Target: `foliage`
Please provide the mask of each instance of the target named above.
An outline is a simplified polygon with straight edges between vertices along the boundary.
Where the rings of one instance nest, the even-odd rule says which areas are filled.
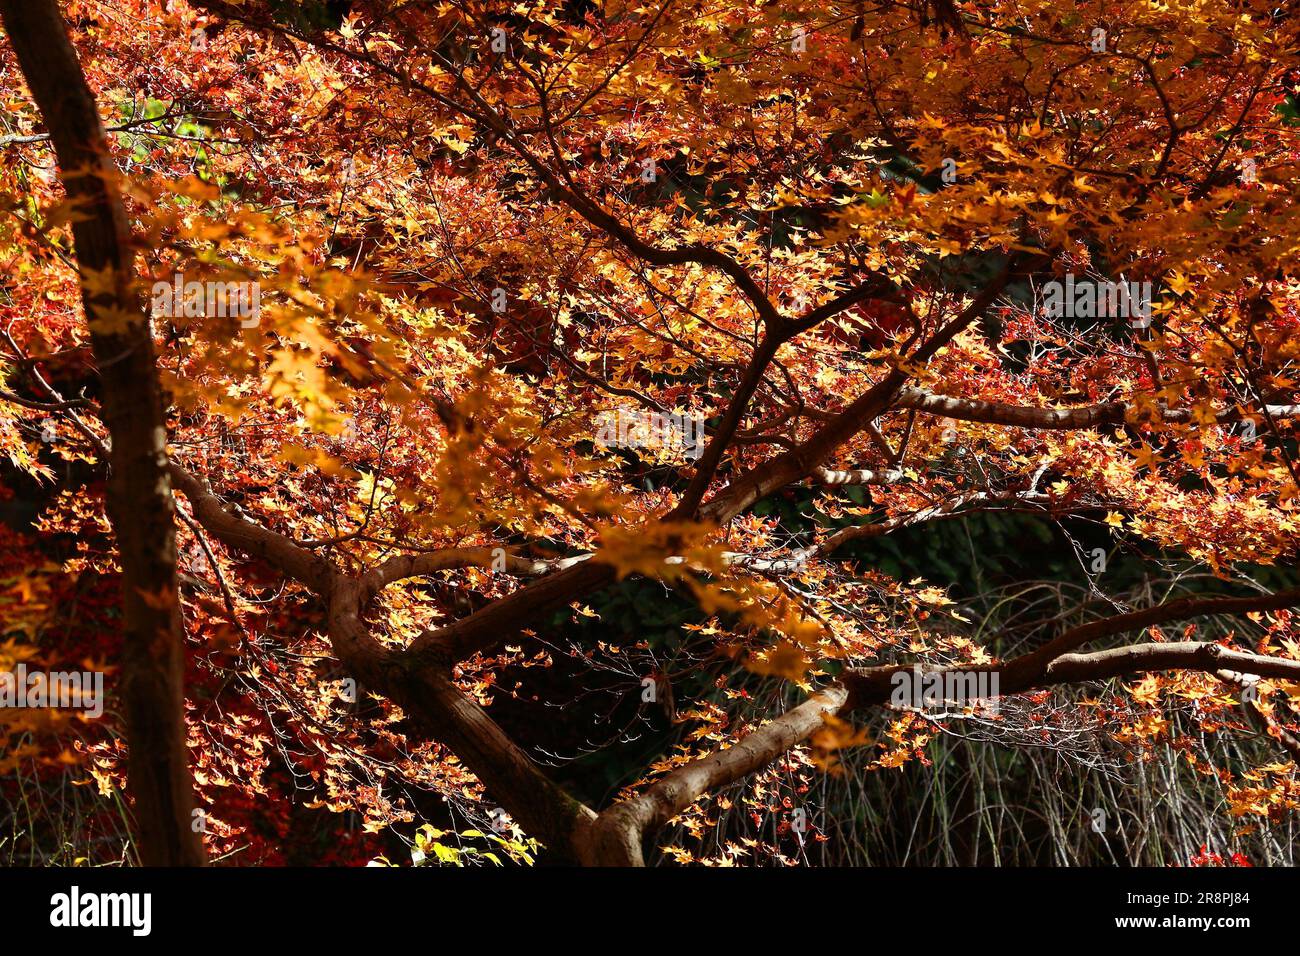
[[[1015,837],[976,815],[985,843],[927,855],[927,862],[1079,862],[1087,821],[1044,796],[1045,766],[1089,754],[1079,788],[1124,816],[1120,766],[1179,791],[1221,844],[1168,830],[1167,846],[1106,845],[1134,862],[1221,862],[1243,824],[1280,849],[1255,858],[1290,862],[1300,698],[1300,640],[1289,594],[1300,536],[1296,417],[1300,413],[1295,22],[1265,3],[898,4],[659,0],[643,3],[69,0],[63,13],[109,130],[158,345],[179,492],[179,575],[189,657],[185,703],[195,787],[211,858],[239,863],[523,864],[588,852],[569,800],[615,809],[698,760],[840,691],[834,708],[751,768],[712,782],[646,836],[658,860],[709,864],[913,861],[900,846],[925,781],[955,778],[1043,808],[1045,851],[990,850]],[[0,575],[0,661],[113,670],[117,567],[104,509],[99,384],[80,295],[109,277],[79,272],[51,152],[8,46],[0,45],[7,128],[0,137],[0,480],[10,521]],[[102,723],[0,709],[0,769],[24,771],[1,791],[12,808],[70,775],[99,794],[98,810],[62,809],[91,861],[123,861],[123,741],[111,706]],[[1265,669],[1075,662],[1085,675],[1061,688],[1044,664],[995,717],[920,714],[869,696],[893,665],[1011,673],[1019,656],[1112,617],[1121,623],[1063,652],[1208,641]],[[567,797],[493,791],[498,758],[464,743],[478,706]],[[602,416],[618,408],[703,423],[707,446],[601,441]],[[1046,285],[1150,283],[1147,314],[1045,309]],[[425,713],[405,675],[451,653],[455,706]],[[256,312],[221,310],[170,293],[190,282],[255,287]],[[1121,626],[1141,609],[1210,594],[1259,602]],[[57,859],[65,843],[9,812],[24,853]],[[131,319],[99,312],[99,329]]]

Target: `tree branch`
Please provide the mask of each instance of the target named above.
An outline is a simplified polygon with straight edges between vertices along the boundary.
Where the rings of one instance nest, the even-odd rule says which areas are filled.
[[[1070,408],[1050,408],[1012,405],[1001,403],[939,395],[917,388],[900,389],[894,408],[913,409],[948,418],[979,423],[1000,424],[1042,430],[1068,430],[1093,428],[1105,424],[1123,424],[1135,406],[1122,402],[1110,402]],[[1171,423],[1186,423],[1192,421],[1190,409],[1161,409],[1161,420]],[[1274,417],[1300,417],[1300,405],[1267,405],[1267,412]],[[1249,413],[1235,408],[1218,412],[1217,421],[1221,424],[1235,423],[1249,417]]]
[[[1089,653],[1066,653],[1043,659],[1041,650],[1000,665],[956,666],[897,664],[845,670],[838,680],[792,710],[732,745],[677,769],[640,794],[603,810],[592,826],[584,848],[586,862],[604,865],[643,865],[642,842],[707,792],[762,768],[821,729],[827,718],[888,703],[894,691],[894,674],[920,669],[924,675],[998,673],[1001,696],[1053,686],[1166,670],[1191,670],[1217,674],[1227,669],[1253,675],[1291,680],[1300,679],[1300,661],[1249,653],[1208,642],[1181,643],[1132,645]],[[1076,628],[1053,643],[1052,647],[1077,646],[1096,636],[1119,633],[1153,622],[1206,614],[1271,609],[1300,604],[1300,589],[1252,598],[1217,598],[1183,599]]]
[[[848,690],[836,685],[827,688],[731,745],[676,769],[636,796],[607,808],[595,819],[583,848],[585,862],[595,865],[644,866],[642,842],[708,791],[735,781],[761,768],[820,729],[828,716],[840,710],[848,700]]]
[[[193,824],[194,797],[188,762],[183,703],[184,637],[177,591],[174,510],[167,466],[165,420],[151,328],[136,291],[130,230],[97,106],[54,0],[2,0],[0,14],[23,74],[49,131],[68,201],[78,208],[72,226],[84,308],[103,391],[103,419],[110,436],[107,506],[122,570],[123,638],[121,677],[128,755],[128,789],[133,802],[138,852],[145,865],[201,865],[205,859],[202,841]]]

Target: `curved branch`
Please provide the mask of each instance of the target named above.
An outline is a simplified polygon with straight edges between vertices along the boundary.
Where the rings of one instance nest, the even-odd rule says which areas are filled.
[[[604,810],[591,827],[584,849],[586,863],[643,866],[642,844],[646,838],[710,790],[732,782],[763,767],[822,728],[829,717],[888,703],[894,691],[894,674],[919,670],[925,674],[999,674],[999,694],[1006,695],[1052,686],[1165,670],[1192,670],[1215,674],[1228,670],[1264,677],[1300,680],[1300,661],[1243,652],[1212,642],[1131,645],[1088,653],[1062,653],[1043,660],[1042,649],[1004,664],[972,667],[895,664],[845,670],[838,680],[797,707],[733,745],[676,769],[640,794]],[[1204,614],[1271,609],[1300,604],[1300,589],[1252,598],[1186,598],[1075,628],[1050,646],[1078,645],[1097,636],[1118,633],[1151,623]]]
[[[882,471],[866,469],[837,470],[825,468],[818,468],[813,470],[811,477],[815,482],[826,485],[865,485],[882,486],[903,483],[907,477],[901,469],[889,469]]]
[[[542,578],[445,627],[421,635],[408,649],[414,658],[448,665],[489,647],[516,632],[534,615],[558,608],[615,580],[613,566],[597,562],[586,562]],[[722,524],[768,494],[807,476],[836,449],[889,407],[898,390],[907,379],[907,373],[895,368],[803,444],[739,476],[733,483],[698,510],[703,519]],[[957,316],[933,335],[911,358],[912,363],[924,363],[987,310],[1009,282],[1017,258],[1013,257],[995,278]]]
[[[1050,662],[1095,640],[1160,624],[1192,617],[1216,614],[1234,614],[1285,608],[1300,605],[1300,588],[1293,588],[1271,594],[1242,597],[1210,596],[1188,596],[1154,606],[1104,618],[1075,627],[1061,634],[1034,651],[1008,663],[1004,671],[1014,680],[1045,672]]]
[[[895,367],[884,378],[835,416],[806,442],[740,476],[701,509],[701,518],[721,524],[767,495],[807,476],[838,448],[894,404],[898,392],[907,380],[907,373]],[[910,363],[919,365],[930,359],[991,306],[1010,280],[1017,258],[1013,257],[1000,272],[969,304],[960,314],[937,332],[910,357]]]
[[[503,564],[502,570],[516,577],[537,577],[570,567],[589,559],[590,553],[562,558],[541,560],[522,557],[505,552],[503,548],[486,547],[444,549],[415,555],[402,555],[389,558],[362,577],[362,583],[368,597],[390,584],[406,578],[425,576],[439,571],[477,567],[489,568],[498,563]]]
[[[1110,402],[1070,408],[1051,408],[1014,405],[940,395],[917,388],[900,389],[894,408],[912,409],[956,420],[994,424],[1001,424],[1040,430],[1071,430],[1092,428],[1106,424],[1123,424],[1136,406],[1123,402]],[[1187,409],[1161,409],[1161,420],[1171,423],[1186,423],[1192,421],[1191,411]],[[1300,405],[1266,405],[1267,413],[1274,417],[1300,417]],[[1235,408],[1218,412],[1217,423],[1224,424],[1238,422],[1249,417],[1249,413]]]
[[[174,487],[185,494],[189,500],[196,520],[217,539],[241,552],[264,559],[278,570],[298,580],[323,595],[328,591],[331,577],[336,573],[327,560],[299,546],[288,538],[228,510],[224,504],[208,487],[206,482],[190,474],[183,466],[172,461],[168,470]]]
[[[728,747],[693,761],[671,772],[640,794],[604,810],[592,824],[583,849],[585,862],[595,865],[644,866],[642,839],[659,829],[708,791],[735,781],[763,767],[823,727],[827,716],[835,714],[846,704],[849,694],[844,686],[832,685]]]
[[[337,575],[330,583],[328,636],[335,653],[362,683],[385,695],[412,717],[419,730],[428,738],[449,747],[480,780],[490,795],[527,831],[563,859],[578,859],[577,841],[596,814],[549,779],[527,754],[506,735],[481,706],[457,689],[447,672],[418,663],[409,656],[384,646],[370,634],[360,616],[366,589],[358,579]]]
[[[1146,644],[1130,645],[1087,653],[1065,654],[1049,664],[1043,677],[1034,683],[1036,687],[1104,679],[1142,672],[1173,670],[1192,670],[1212,673],[1228,668],[1247,674],[1291,680],[1300,679],[1300,661],[1276,658],[1235,650],[1213,642],[1189,642],[1172,644]]]

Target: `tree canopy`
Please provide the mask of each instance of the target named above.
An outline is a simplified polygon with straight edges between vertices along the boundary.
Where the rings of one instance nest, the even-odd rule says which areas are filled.
[[[405,861],[407,844],[417,862],[796,863],[857,827],[850,803],[828,807],[824,788],[926,767],[945,737],[1073,753],[1118,746],[1128,767],[1173,764],[1216,787],[1210,813],[1238,834],[1285,826],[1300,797],[1300,586],[1293,572],[1300,538],[1297,146],[1300,24],[1270,3],[867,2],[190,0],[5,0],[0,75],[7,110],[0,136],[0,485],[8,552],[0,581],[0,667],[107,670],[110,710],[96,721],[49,709],[0,710],[0,768],[25,787],[94,780],[60,801],[66,826],[86,836],[134,829],[130,844],[85,851],[162,862]],[[1055,584],[998,572],[1004,554],[1032,554],[1039,535],[1055,541]],[[941,549],[956,525],[970,534],[975,568],[959,578]],[[305,827],[329,833],[327,851],[298,846]]]

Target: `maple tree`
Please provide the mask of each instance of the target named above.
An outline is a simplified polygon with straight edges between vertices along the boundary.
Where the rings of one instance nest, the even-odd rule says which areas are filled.
[[[1142,760],[1167,747],[1227,786],[1230,814],[1271,826],[1300,802],[1297,462],[1297,89],[1297,26],[1267,3],[766,3],[757,8],[714,0],[543,3],[236,0],[5,0],[3,61],[0,427],[9,497],[40,502],[5,571],[3,661],[95,658],[121,683],[122,728],[70,728],[63,716],[0,711],[10,743],[0,761],[90,775],[105,796],[128,784],[140,859],[181,864],[236,854],[260,824],[288,833],[292,790],[306,789],[311,809],[360,817],[365,835],[410,826],[418,858],[638,865],[656,856],[734,864],[750,854],[789,862],[791,779],[836,773],[850,752],[867,750],[872,773],[920,761],[937,732],[959,733],[978,705],[936,715],[895,700],[900,676],[991,677],[1017,708],[980,718],[1052,741],[1063,710],[1099,726]],[[1085,601],[989,629],[976,626],[942,581],[893,573],[869,559],[871,543],[987,513],[1105,533],[1109,544],[1079,561]],[[548,768],[542,709],[595,689],[663,710],[658,747],[629,755],[616,729],[597,748],[642,758],[598,802]],[[120,646],[59,635],[57,595],[79,584],[114,589]],[[776,837],[726,841],[712,854],[662,835],[675,820],[697,839],[732,800],[786,820]],[[1160,589],[1141,607],[1107,590],[1107,562],[1121,551],[1205,573]],[[607,595],[641,585],[682,612],[666,636],[602,620]],[[1247,767],[1215,767],[1190,754],[1191,737],[1263,735],[1266,756]],[[426,801],[432,793],[474,824],[449,843]],[[1190,729],[1161,716],[1168,704],[1193,714]],[[252,286],[257,297],[228,308],[229,289]],[[702,421],[698,444],[672,441]]]

